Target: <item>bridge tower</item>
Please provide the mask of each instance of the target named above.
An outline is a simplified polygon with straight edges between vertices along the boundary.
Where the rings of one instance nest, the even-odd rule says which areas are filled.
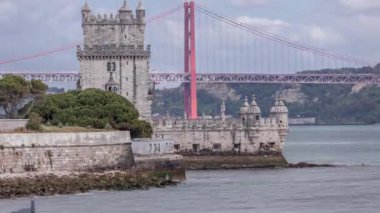
[[[185,20],[184,26],[185,32],[184,36],[185,40],[184,51],[185,49],[184,56],[184,70],[186,74],[190,73],[190,83],[184,83],[184,107],[185,113],[189,119],[198,119],[197,108],[197,93],[196,70],[196,49],[195,40],[196,42],[195,35],[195,1],[184,2],[184,13],[185,11],[184,22]]]
[[[149,76],[149,66],[151,54],[150,49],[150,45],[145,46],[144,42],[145,26],[145,10],[140,0],[135,15],[125,0],[124,3],[116,14],[110,14],[94,15],[86,1],[82,11],[82,25],[84,37],[84,44],[82,48],[78,46],[77,55],[80,65],[80,79],[78,87],[82,89],[95,88],[112,91],[124,97],[133,103],[140,114],[140,118],[149,121],[151,120],[151,106],[153,99],[153,86]]]

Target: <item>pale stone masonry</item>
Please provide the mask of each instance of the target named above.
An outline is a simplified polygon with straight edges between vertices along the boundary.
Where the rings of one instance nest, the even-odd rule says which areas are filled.
[[[77,52],[77,56],[80,63],[80,80],[78,84],[79,89],[97,88],[114,92],[121,95],[133,103],[140,113],[140,118],[149,121],[151,120],[151,107],[153,99],[153,85],[149,77],[150,55],[151,57],[150,45],[145,46],[144,42],[145,24],[145,10],[140,1],[134,15],[126,0],[124,3],[116,14],[94,15],[86,1],[82,9],[82,24],[84,39],[84,43],[83,47],[78,47]]]
[[[261,110],[256,102],[255,96],[250,103],[246,97],[240,110],[240,119],[227,119],[225,113],[226,107],[223,101],[220,110],[220,117],[217,119],[210,119],[202,118],[197,120],[177,119],[172,119],[168,116],[163,119],[156,119],[154,122],[154,138],[170,139],[174,141],[174,148],[177,152],[184,153],[199,153],[203,151],[208,152],[234,152],[248,154],[256,154],[262,152],[276,152],[281,153],[288,131],[288,110],[281,98],[277,98],[274,105],[271,109],[269,118],[261,118]]]
[[[18,129],[26,128],[28,121],[27,119],[0,119],[0,133],[3,132],[12,132],[17,130]]]
[[[99,132],[77,133],[20,133],[0,134],[0,173],[13,173],[36,172],[50,173],[53,172],[74,172],[100,170],[106,170],[120,168],[132,168],[135,164],[129,132],[123,132]]]

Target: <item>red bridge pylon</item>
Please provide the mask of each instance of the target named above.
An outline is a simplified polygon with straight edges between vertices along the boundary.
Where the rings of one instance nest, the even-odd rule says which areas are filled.
[[[194,1],[184,2],[184,11],[185,15],[184,20],[185,21],[184,25],[185,33],[184,37],[185,41],[184,56],[184,70],[186,74],[190,73],[190,83],[184,83],[184,109],[186,114],[189,119],[198,119],[197,108],[197,93],[196,70],[196,48],[195,41],[196,43],[195,34],[195,5]]]

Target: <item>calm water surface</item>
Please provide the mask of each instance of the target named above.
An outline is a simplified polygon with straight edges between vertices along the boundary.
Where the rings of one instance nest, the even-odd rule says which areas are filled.
[[[335,168],[287,169],[242,170],[232,171],[199,171],[187,173],[187,181],[179,186],[143,191],[119,192],[93,192],[89,194],[36,198],[37,213],[74,213],[78,212],[93,213],[113,212],[118,213],[132,212],[141,213],[149,212],[162,213],[166,212],[183,213],[201,212],[210,213],[219,213],[234,212],[241,213],[260,212],[303,213],[307,212],[316,213],[334,213],[353,212],[376,213],[380,212],[380,125],[375,126],[332,126],[310,127],[292,127],[284,152],[289,162],[309,161],[307,162],[336,164],[342,166]],[[0,213],[18,212],[29,205],[29,199],[0,201]]]

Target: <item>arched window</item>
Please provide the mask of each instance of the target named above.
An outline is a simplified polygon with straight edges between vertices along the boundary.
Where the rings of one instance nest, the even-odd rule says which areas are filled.
[[[112,68],[111,66],[111,62],[107,62],[107,71],[110,72],[111,72]]]

